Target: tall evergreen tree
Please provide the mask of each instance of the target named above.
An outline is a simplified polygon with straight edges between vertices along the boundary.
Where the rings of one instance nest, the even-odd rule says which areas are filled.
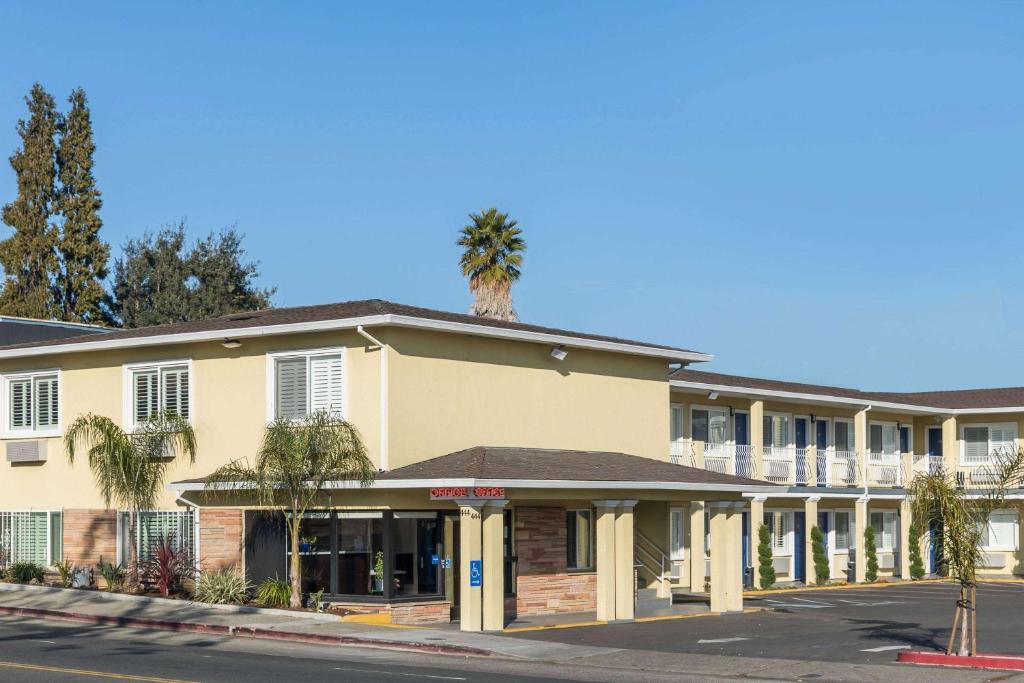
[[[68,99],[71,109],[60,125],[61,135],[56,157],[60,189],[56,200],[57,209],[63,219],[56,237],[56,271],[53,283],[53,313],[59,320],[92,323],[111,322],[103,281],[106,277],[110,247],[98,236],[102,223],[98,213],[102,203],[93,173],[94,147],[90,112],[85,92],[80,88],[73,91]]]
[[[186,252],[185,227],[183,221],[176,226],[165,228],[155,235],[147,233],[140,239],[129,240],[115,265],[113,289],[113,310],[126,328],[203,319],[237,312],[269,307],[275,289],[259,289],[254,282],[259,275],[258,263],[246,262],[241,235],[233,228],[210,234]]]
[[[56,201],[56,135],[60,121],[54,98],[37,82],[25,99],[30,113],[28,120],[19,120],[17,128],[23,146],[10,157],[10,163],[17,176],[18,194],[14,201],[3,207],[2,218],[4,223],[14,229],[14,234],[0,242],[0,263],[4,271],[4,287],[0,297],[0,311],[6,314],[48,319],[51,314],[51,273],[54,267],[56,231],[51,221]]]

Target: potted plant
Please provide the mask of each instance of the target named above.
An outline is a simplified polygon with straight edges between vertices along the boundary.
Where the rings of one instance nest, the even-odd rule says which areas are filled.
[[[372,581],[373,585],[371,593],[383,593],[384,589],[384,554],[382,550],[378,550],[375,559],[374,569],[372,573],[373,577]]]
[[[299,549],[302,554],[309,553],[314,551],[316,546],[317,538],[316,536],[301,537]]]

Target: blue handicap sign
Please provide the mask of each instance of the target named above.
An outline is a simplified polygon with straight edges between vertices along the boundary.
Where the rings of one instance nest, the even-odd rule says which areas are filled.
[[[470,560],[470,587],[480,587],[482,584],[482,560]]]
[[[438,555],[435,554],[431,556],[431,564],[434,565],[439,565],[440,561],[440,559]]]

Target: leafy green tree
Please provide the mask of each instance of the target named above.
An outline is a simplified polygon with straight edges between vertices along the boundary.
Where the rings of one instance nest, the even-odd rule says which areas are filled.
[[[14,230],[14,234],[0,242],[0,260],[4,273],[4,287],[0,295],[0,312],[10,315],[48,319],[52,313],[50,293],[50,276],[54,266],[56,232],[52,222],[56,199],[56,136],[60,119],[54,99],[40,84],[35,83],[26,99],[30,118],[18,122],[17,130],[22,142],[21,148],[8,159],[17,177],[18,196],[2,210],[2,221]]]
[[[110,247],[98,236],[102,223],[99,214],[102,203],[93,172],[93,156],[95,149],[92,132],[91,117],[85,92],[79,87],[73,91],[68,99],[72,109],[59,123],[60,138],[56,158],[60,186],[56,199],[56,207],[63,219],[58,228],[55,247],[56,271],[52,287],[54,314],[59,320],[90,323],[112,323],[107,295],[102,282],[106,279]]]
[[[921,538],[920,526],[914,521],[910,527],[908,537],[910,568],[910,578],[913,580],[919,580],[923,578],[925,574],[925,570],[920,546]]]
[[[769,528],[766,524],[761,524],[758,529],[758,554],[760,587],[764,589],[770,588],[776,583],[776,574],[774,569],[771,542],[771,532]]]
[[[874,528],[869,523],[864,530],[864,537],[866,561],[865,577],[868,582],[872,582],[877,581],[879,566],[878,567],[876,540]]]
[[[457,245],[463,247],[460,263],[462,273],[469,278],[469,290],[476,297],[470,313],[479,316],[514,321],[518,319],[512,303],[511,286],[520,278],[524,252],[527,247],[515,220],[493,207],[478,214],[470,214],[471,223],[463,227]]]
[[[289,575],[292,587],[290,601],[291,607],[300,607],[302,594],[300,555],[301,520],[306,511],[317,504],[327,482],[356,480],[366,485],[374,480],[375,471],[356,428],[347,422],[324,411],[317,411],[300,420],[279,419],[267,426],[254,464],[240,459],[220,468],[207,478],[206,490],[214,495],[227,496],[236,495],[239,489],[252,491],[255,504],[266,510],[276,510],[289,513],[284,515],[291,547]]]
[[[912,502],[914,523],[921,529],[933,526],[942,530],[942,546],[946,570],[958,582],[960,589],[946,654],[952,654],[959,630],[959,655],[976,655],[976,630],[977,602],[976,598],[977,570],[982,561],[984,541],[991,515],[1004,505],[1008,492],[1024,484],[1024,449],[1016,448],[992,453],[990,464],[984,466],[987,481],[991,483],[988,489],[967,489],[957,485],[954,471],[941,470],[918,473],[908,486],[907,493]]]
[[[130,240],[124,247],[122,256],[116,261],[113,287],[114,311],[125,327],[131,328],[203,319],[243,311],[269,307],[273,289],[258,289],[253,282],[259,275],[258,264],[244,261],[245,252],[241,245],[242,237],[234,228],[210,234],[187,251],[184,221],[175,226],[165,228],[156,234],[146,233],[142,238]]]
[[[830,577],[830,567],[826,549],[824,535],[818,526],[814,526],[811,530],[812,549],[816,583],[819,585],[825,585],[829,583]]]
[[[155,509],[163,490],[167,471],[175,456],[180,453],[187,456],[190,463],[194,463],[197,445],[195,433],[187,419],[174,412],[156,413],[130,433],[124,431],[108,417],[89,413],[81,415],[72,422],[65,433],[64,443],[69,463],[73,464],[80,449],[87,449],[88,463],[105,505],[109,509],[112,503],[129,511],[130,522],[131,556],[129,564],[134,584],[138,574],[138,560],[136,556],[138,516],[140,512]]]

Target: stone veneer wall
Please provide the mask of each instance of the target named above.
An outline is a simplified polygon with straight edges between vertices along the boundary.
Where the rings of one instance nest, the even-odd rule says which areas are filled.
[[[199,558],[201,569],[212,570],[234,567],[241,567],[242,559],[242,510],[229,508],[201,508],[199,512]]]
[[[63,514],[63,549],[64,557],[80,568],[94,568],[101,557],[108,562],[116,562],[117,554],[117,514],[115,510],[91,509],[64,509]]]
[[[451,619],[451,603],[447,601],[433,601],[421,603],[398,603],[390,605],[391,619],[392,624],[414,625],[443,623],[449,623]]]
[[[567,572],[566,567],[566,536],[565,509],[560,507],[516,507],[514,513],[516,554],[517,558],[516,615],[541,615],[595,610],[596,606],[596,574],[592,572]]]

